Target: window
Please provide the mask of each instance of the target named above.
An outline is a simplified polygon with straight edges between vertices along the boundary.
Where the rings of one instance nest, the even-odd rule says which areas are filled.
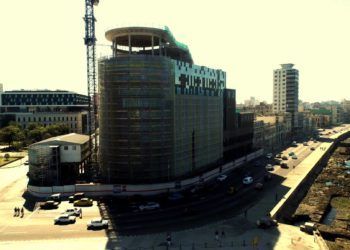
[[[68,146],[64,146],[64,150],[68,150]]]

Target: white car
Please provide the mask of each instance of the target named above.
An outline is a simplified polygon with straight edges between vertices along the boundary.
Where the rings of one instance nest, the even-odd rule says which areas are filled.
[[[245,177],[243,180],[243,184],[248,185],[252,183],[253,183],[253,178],[249,176]]]
[[[273,171],[274,169],[273,165],[271,164],[267,164],[265,167],[266,170],[269,171]]]
[[[266,157],[269,159],[273,157],[273,154],[272,153],[268,153],[267,155],[266,153]]]
[[[159,209],[160,207],[159,203],[153,202],[149,202],[145,204],[139,206],[139,209],[140,211],[149,210]]]
[[[87,229],[102,228],[108,228],[108,220],[105,220],[101,218],[95,218],[93,219],[89,222],[87,224]]]
[[[217,181],[223,182],[221,181],[224,181],[227,177],[227,175],[221,175],[217,177]]]
[[[75,223],[76,219],[76,217],[74,216],[69,216],[71,215],[64,213],[66,214],[62,214],[54,219],[54,224],[65,223]]]
[[[61,213],[64,214],[68,214],[70,216],[80,216],[81,212],[81,208],[69,208],[71,209],[66,209],[65,212]]]
[[[296,160],[297,159],[298,159],[297,155],[294,154],[292,157],[292,159]]]

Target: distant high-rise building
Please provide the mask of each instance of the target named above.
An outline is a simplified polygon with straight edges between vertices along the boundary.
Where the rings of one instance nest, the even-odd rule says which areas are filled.
[[[275,113],[288,112],[292,114],[292,127],[296,127],[296,114],[298,111],[298,95],[299,75],[299,71],[293,68],[294,64],[281,64],[281,69],[274,69],[273,102],[273,112]]]

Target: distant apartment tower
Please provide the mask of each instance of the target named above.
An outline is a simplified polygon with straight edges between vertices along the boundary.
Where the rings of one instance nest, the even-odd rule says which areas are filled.
[[[273,101],[273,113],[282,113],[287,112],[291,113],[292,117],[292,127],[295,127],[297,125],[296,118],[297,118],[296,114],[298,111],[298,107],[299,71],[293,68],[294,64],[281,64],[282,69],[276,69],[274,70]]]

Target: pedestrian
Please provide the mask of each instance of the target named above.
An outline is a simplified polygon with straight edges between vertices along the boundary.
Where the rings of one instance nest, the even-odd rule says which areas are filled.
[[[18,216],[17,215],[17,207],[15,207],[14,210],[14,217]]]
[[[82,208],[80,208],[80,219],[82,219]]]
[[[171,237],[170,233],[167,233],[166,240],[167,241],[167,245],[168,247],[171,246],[172,241],[171,243]]]
[[[20,211],[19,207],[16,207],[16,216],[19,216]]]
[[[25,216],[24,215],[24,208],[22,206],[21,211],[21,217]]]
[[[222,239],[223,238],[225,237],[225,233],[224,230],[222,230],[221,235]]]
[[[215,240],[218,241],[219,241],[219,234],[217,230],[215,232]]]

